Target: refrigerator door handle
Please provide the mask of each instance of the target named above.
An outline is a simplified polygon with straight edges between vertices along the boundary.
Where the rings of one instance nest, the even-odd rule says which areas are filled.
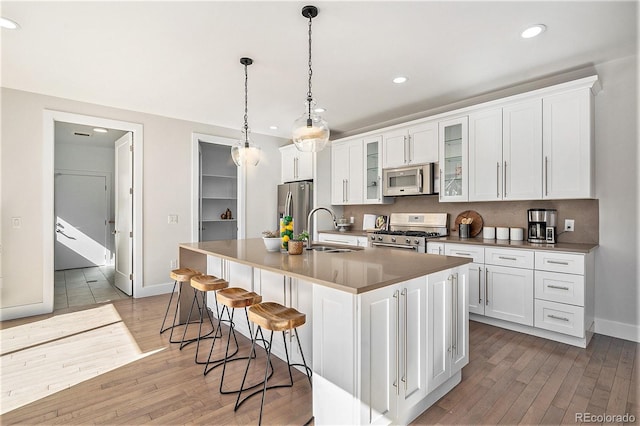
[[[286,198],[284,215],[287,216],[291,216],[292,214],[291,207],[292,199],[292,195],[291,191],[288,191]]]

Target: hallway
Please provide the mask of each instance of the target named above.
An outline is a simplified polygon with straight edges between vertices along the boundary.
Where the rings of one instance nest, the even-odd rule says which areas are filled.
[[[54,292],[54,309],[56,310],[124,299],[130,298],[114,286],[114,266],[101,266],[86,268],[55,271]]]

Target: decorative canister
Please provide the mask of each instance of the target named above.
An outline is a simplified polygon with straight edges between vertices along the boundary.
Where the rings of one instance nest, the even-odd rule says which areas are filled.
[[[512,227],[511,229],[510,227],[510,239],[513,241],[521,241],[523,240],[524,232],[523,228]]]
[[[496,228],[494,227],[484,227],[482,233],[483,231],[483,239],[493,240],[496,236]]]
[[[496,239],[501,240],[509,240],[509,228],[507,227],[497,227],[496,230]]]
[[[469,238],[470,226],[470,224],[461,224],[463,223],[459,224],[459,237],[462,238]]]

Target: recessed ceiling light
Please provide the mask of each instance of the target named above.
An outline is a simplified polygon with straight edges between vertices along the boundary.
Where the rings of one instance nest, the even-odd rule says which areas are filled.
[[[271,130],[277,130],[278,128],[278,126],[273,125],[269,127]]]
[[[3,28],[15,30],[15,29],[19,29],[20,27],[16,22],[10,19],[4,17],[0,17],[0,27]]]
[[[107,133],[108,131],[107,129],[101,128],[93,128],[93,132],[94,131],[98,133]]]
[[[407,81],[407,77],[402,76],[398,76],[393,79],[393,83],[399,84],[404,83]]]
[[[321,107],[318,107],[314,109],[314,112],[319,113],[326,112],[326,109]]]
[[[546,30],[546,26],[542,24],[536,24],[526,29],[521,33],[521,37],[524,38],[532,38],[537,36]]]

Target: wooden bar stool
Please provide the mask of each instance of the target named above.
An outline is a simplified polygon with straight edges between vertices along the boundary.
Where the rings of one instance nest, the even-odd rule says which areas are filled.
[[[170,271],[170,278],[174,280],[174,285],[160,330],[160,334],[170,329],[171,329],[170,338],[170,343],[179,343],[179,341],[173,341],[172,338],[174,328],[185,323],[175,323],[178,319],[178,312],[180,295],[183,283],[190,281],[193,276],[202,274],[200,272],[190,268],[180,268]],[[165,324],[178,283],[179,283],[178,292],[176,296],[174,316],[173,318],[172,325],[165,328]]]
[[[215,328],[212,318],[207,307],[206,300],[207,292],[220,290],[228,287],[229,283],[225,280],[211,275],[196,275],[191,278],[190,284],[194,291],[194,295],[184,331],[181,341],[180,350],[187,345],[195,341],[197,342],[195,357],[195,364],[205,364],[207,361],[199,361],[198,357],[200,342],[201,339],[208,338],[214,332]],[[191,318],[191,314],[196,303],[200,314],[198,334],[196,338],[186,339],[186,335]],[[202,335],[202,326],[204,319],[204,311],[205,311],[211,325],[211,332]],[[216,298],[216,312],[220,321],[220,314]],[[201,295],[202,303],[197,299],[199,294]],[[214,335],[212,338],[214,339],[221,336]]]
[[[286,341],[285,330],[294,330],[303,363],[310,384],[311,386],[311,375],[310,370],[307,366],[299,339],[297,327],[302,326],[306,321],[306,315],[292,308],[273,302],[265,302],[250,307],[248,311],[248,319],[257,325],[256,333],[252,339],[252,352],[254,351],[258,333],[263,328],[271,331],[270,338],[267,347],[267,363],[265,369],[265,377],[262,391],[259,390],[255,391],[241,400],[242,391],[246,390],[244,385],[251,361],[251,357],[248,358],[247,366],[245,372],[240,390],[235,404],[234,411],[237,410],[242,403],[251,397],[262,392],[262,398],[259,417],[259,425],[261,423],[266,391],[274,388],[293,387],[293,380],[289,356]],[[271,349],[274,330],[282,332],[290,379],[290,383],[285,385],[277,385],[267,386],[268,376],[268,367],[270,363]]]
[[[216,292],[216,300],[223,306],[220,315],[222,316],[226,310],[229,326],[229,332],[224,357],[215,360],[211,360],[215,344],[215,338],[212,344],[207,364],[204,370],[204,376],[218,366],[223,365],[223,369],[219,389],[222,394],[236,393],[239,390],[227,391],[223,390],[224,378],[227,362],[235,361],[255,357],[255,350],[251,351],[248,357],[241,357],[231,358],[238,353],[238,342],[235,333],[235,329],[234,316],[236,308],[244,308],[248,329],[251,330],[247,308],[262,302],[262,296],[250,291],[236,287],[231,287]],[[231,338],[232,334],[235,342],[235,351],[229,355],[229,349]],[[221,323],[219,320],[216,332],[216,337],[221,331]],[[265,341],[261,331],[261,341]],[[263,383],[259,383],[251,388],[261,385]],[[271,374],[273,374],[273,369],[271,366]],[[210,363],[214,365],[209,367]]]

